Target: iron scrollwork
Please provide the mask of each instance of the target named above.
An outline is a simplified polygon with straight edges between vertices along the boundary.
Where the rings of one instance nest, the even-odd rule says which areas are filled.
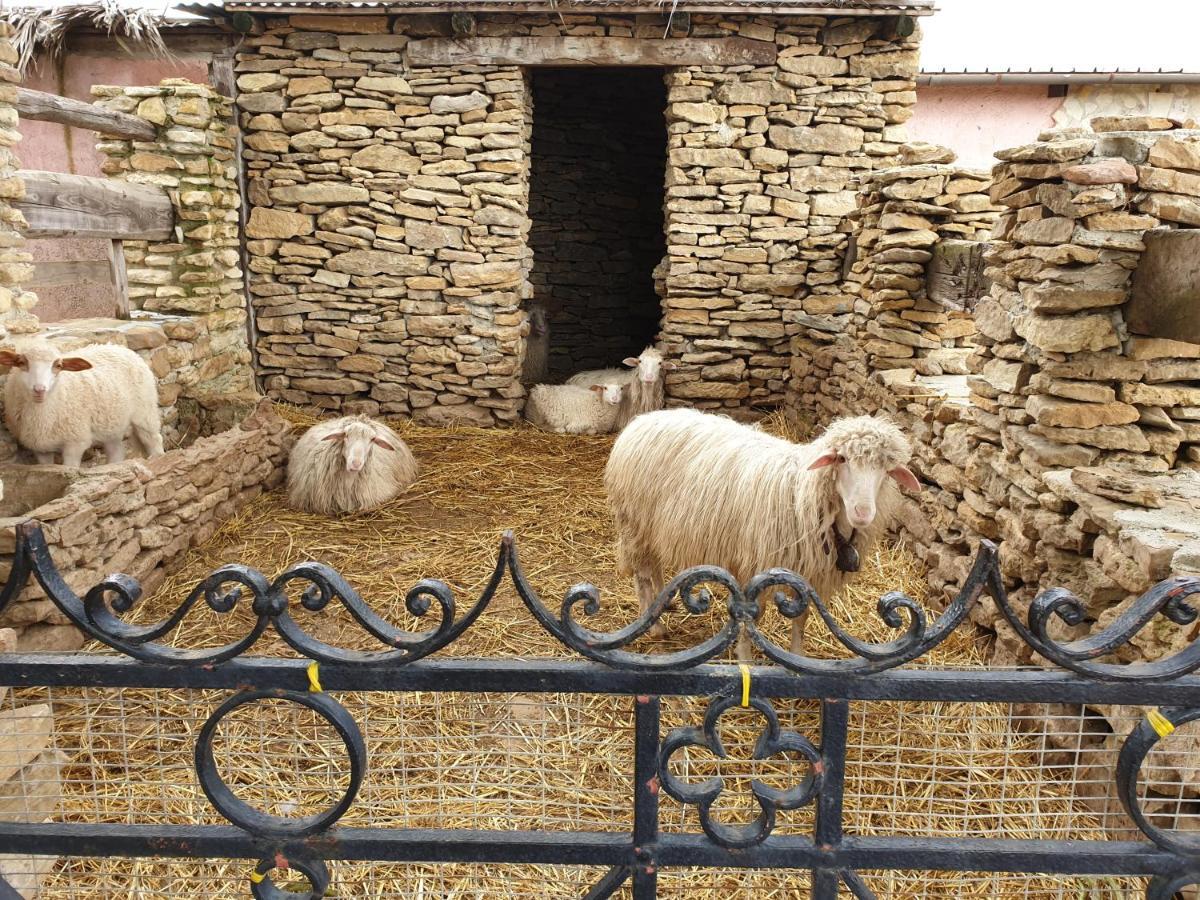
[[[685,747],[704,747],[723,760],[729,757],[720,736],[720,720],[722,715],[739,704],[739,698],[729,694],[719,694],[708,706],[702,728],[687,726],[672,729],[662,743],[659,758],[659,779],[663,790],[680,803],[697,806],[702,829],[712,841],[725,848],[740,849],[760,844],[773,831],[778,811],[797,809],[811,802],[821,789],[823,778],[820,752],[804,736],[781,727],[772,704],[764,698],[749,697],[748,705],[760,714],[765,721],[751,757],[755,760],[765,760],[777,755],[791,752],[798,753],[808,761],[808,771],[798,785],[787,789],[773,788],[757,779],[750,780],[750,788],[760,809],[755,821],[741,825],[726,825],[713,817],[712,808],[725,788],[724,779],[718,775],[697,784],[688,784],[670,772],[672,757]]]

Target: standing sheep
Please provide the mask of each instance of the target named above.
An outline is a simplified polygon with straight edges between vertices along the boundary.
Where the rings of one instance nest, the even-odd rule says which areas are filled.
[[[63,466],[79,467],[85,452],[96,444],[103,446],[108,464],[123,462],[125,454],[124,439],[131,431],[147,456],[154,457],[164,453],[155,377],[144,360],[126,347],[107,344],[91,344],[65,358],[46,339],[34,338],[20,344],[16,350],[0,350],[0,364],[11,369],[5,388],[5,422],[19,444],[33,451],[40,464],[52,464],[55,452],[61,451]]]
[[[622,369],[605,369],[584,371],[567,378],[567,384],[587,386],[612,381],[628,385],[617,420],[616,426],[618,430],[624,428],[634,417],[643,413],[662,409],[664,404],[664,372],[674,369],[674,364],[664,360],[660,351],[653,347],[646,347],[638,357],[629,357],[623,360],[625,366],[631,367],[633,371]]]
[[[547,313],[544,305],[538,303],[531,305],[529,312],[530,331],[526,343],[526,354],[522,372],[522,384],[529,385],[545,382],[548,373],[550,336]]]
[[[616,428],[625,388],[615,381],[585,387],[571,384],[557,385],[538,384],[531,389],[525,412],[526,417],[531,423],[552,431],[574,434],[604,434],[613,432]]]
[[[298,510],[327,515],[337,515],[365,511],[387,502],[412,485],[418,475],[418,465],[409,448],[391,428],[364,415],[334,419],[314,425],[299,438],[289,456],[287,479],[289,503]]]
[[[618,561],[623,573],[635,575],[641,608],[646,610],[662,587],[664,571],[675,573],[693,565],[710,564],[725,568],[743,584],[755,574],[773,567],[787,568],[805,577],[824,599],[838,590],[858,564],[855,552],[865,553],[886,529],[899,497],[893,481],[916,492],[921,486],[906,464],[912,455],[909,443],[897,427],[883,420],[865,416],[837,420],[814,442],[798,445],[724,417],[684,408],[648,413],[631,422],[616,441],[605,469],[604,481],[618,534]],[[802,649],[806,615],[792,621],[792,650]],[[737,646],[740,659],[748,657],[749,645],[743,633]]]

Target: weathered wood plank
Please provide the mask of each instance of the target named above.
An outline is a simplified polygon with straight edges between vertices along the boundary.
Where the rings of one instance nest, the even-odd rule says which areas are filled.
[[[1130,332],[1137,334],[1200,344],[1200,233],[1191,229],[1161,232],[1146,232],[1142,238],[1146,246],[1133,277],[1131,297],[1124,311]]]
[[[110,277],[116,294],[116,318],[128,319],[130,315],[130,306],[126,262],[123,250],[123,240],[113,240],[108,244]]]
[[[411,41],[407,47],[409,64],[415,66],[498,65],[557,66],[671,66],[694,65],[767,65],[776,61],[777,47],[772,43],[741,38],[713,38],[648,39],[615,37],[578,37],[538,36],[520,37],[434,38]]]
[[[928,298],[947,308],[971,311],[980,297],[987,293],[990,284],[984,273],[985,265],[983,256],[989,245],[985,243],[960,240],[944,240],[933,248],[933,256],[926,268],[926,289]]]
[[[125,139],[147,141],[154,140],[157,134],[155,126],[144,119],[123,113],[106,110],[84,102],[52,94],[25,88],[18,88],[17,109],[20,118],[38,121],[46,121],[74,127],[90,129]]]
[[[87,282],[97,282],[103,284],[112,284],[112,270],[109,260],[92,260],[70,261],[34,261],[34,275],[27,285],[31,290]]]
[[[171,236],[174,223],[174,212],[169,198],[162,189],[98,178],[49,172],[22,170],[17,173],[25,183],[26,197],[12,203],[24,215],[30,227],[24,232],[31,238],[56,237],[96,237],[125,240],[164,240]]]

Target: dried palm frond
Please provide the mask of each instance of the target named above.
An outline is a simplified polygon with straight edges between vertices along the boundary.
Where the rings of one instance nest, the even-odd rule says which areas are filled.
[[[156,56],[167,59],[171,56],[160,30],[167,18],[163,13],[142,7],[125,6],[118,0],[98,0],[88,3],[66,4],[52,8],[18,7],[0,10],[0,20],[8,21],[15,31],[11,39],[18,54],[18,69],[24,73],[35,56],[42,54],[54,61],[63,55],[70,32],[80,28],[94,29],[111,36],[128,52],[131,44],[141,45]]]

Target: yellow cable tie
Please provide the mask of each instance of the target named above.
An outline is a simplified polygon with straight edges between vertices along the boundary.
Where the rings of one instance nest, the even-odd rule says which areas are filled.
[[[323,689],[319,679],[319,665],[317,661],[312,661],[306,669],[309,681],[309,691],[315,693],[322,693]]]
[[[261,873],[254,869],[249,876],[251,882],[255,884],[262,883],[266,877],[265,873]]]
[[[741,706],[744,708],[749,707],[750,703],[751,674],[749,667],[745,664],[739,664],[742,676],[742,685]]]
[[[1149,710],[1146,714],[1146,717],[1151,726],[1161,739],[1171,734],[1175,729],[1175,725],[1164,715],[1157,708]]]

